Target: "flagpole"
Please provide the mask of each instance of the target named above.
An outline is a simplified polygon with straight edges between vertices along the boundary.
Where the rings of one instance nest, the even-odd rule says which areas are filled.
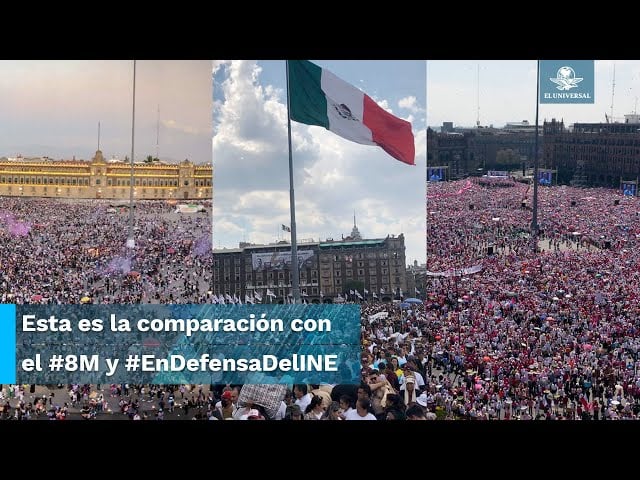
[[[290,104],[289,81],[289,68],[288,61],[286,61],[287,100],[287,116],[288,138],[289,171],[290,191],[291,243],[291,259],[290,274],[292,282],[293,303],[300,303],[299,272],[298,268],[297,245],[295,213],[294,183],[293,170],[292,148],[291,131]]]
[[[135,248],[134,231],[134,214],[133,210],[134,190],[134,156],[135,148],[134,150],[135,127],[135,97],[136,75],[136,61],[134,58],[133,65],[133,78],[132,111],[132,124],[131,147],[130,174],[130,183],[129,216],[129,228],[127,244],[129,248]]]
[[[538,157],[539,117],[539,94],[540,82],[539,73],[540,61],[537,59],[537,69],[536,104],[535,130],[534,153],[534,169],[533,180],[534,184],[533,197],[533,211],[531,227],[531,232],[533,239],[533,251],[537,253],[538,229],[538,180],[539,162]]]

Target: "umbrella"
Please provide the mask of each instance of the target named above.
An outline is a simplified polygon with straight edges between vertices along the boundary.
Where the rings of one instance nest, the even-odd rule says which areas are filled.
[[[32,295],[31,300],[37,302],[42,300],[43,298],[43,296],[39,294],[35,294],[37,295]]]
[[[134,277],[139,277],[140,275],[140,273],[136,271],[130,271],[128,274],[129,276]]]
[[[423,301],[417,298],[409,298],[404,300],[405,303],[414,304],[422,304],[423,302]]]
[[[167,251],[168,254],[173,254],[177,251],[173,248],[168,248]]]
[[[411,306],[411,304],[410,303],[402,302],[401,304],[400,302],[400,307],[403,308],[410,308]]]
[[[80,302],[83,303],[87,303],[91,302],[91,298],[87,296],[85,296],[81,298]]]

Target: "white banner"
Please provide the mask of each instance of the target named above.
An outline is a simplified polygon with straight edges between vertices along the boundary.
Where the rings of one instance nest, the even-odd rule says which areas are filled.
[[[252,253],[252,265],[254,270],[257,270],[265,268],[283,268],[291,263],[291,251],[282,251],[280,252]],[[314,256],[314,250],[297,250],[298,258],[298,265],[300,266],[307,260]]]
[[[481,264],[479,264],[474,266],[462,269],[452,269],[445,271],[439,272],[435,272],[427,271],[426,275],[430,276],[441,277],[448,277],[465,275],[474,274],[480,272],[483,268]]]

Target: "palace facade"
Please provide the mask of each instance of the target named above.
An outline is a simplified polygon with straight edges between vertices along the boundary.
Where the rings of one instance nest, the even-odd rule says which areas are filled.
[[[128,200],[130,196],[131,176],[131,162],[104,159],[102,152],[98,150],[91,161],[77,160],[55,160],[47,158],[26,159],[19,157],[14,159],[0,158],[0,196],[8,196],[95,199],[111,199]],[[177,164],[160,162],[144,163],[136,162],[133,167],[134,189],[134,199],[166,199],[187,200],[212,199],[212,164],[197,165],[187,160]]]

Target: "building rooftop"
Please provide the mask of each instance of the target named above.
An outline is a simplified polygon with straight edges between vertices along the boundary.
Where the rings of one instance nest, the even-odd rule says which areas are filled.
[[[352,241],[348,240],[344,241],[338,241],[324,242],[320,243],[320,248],[332,248],[338,246],[347,246],[351,247],[364,246],[383,245],[386,239],[370,239],[368,240],[360,240]]]

